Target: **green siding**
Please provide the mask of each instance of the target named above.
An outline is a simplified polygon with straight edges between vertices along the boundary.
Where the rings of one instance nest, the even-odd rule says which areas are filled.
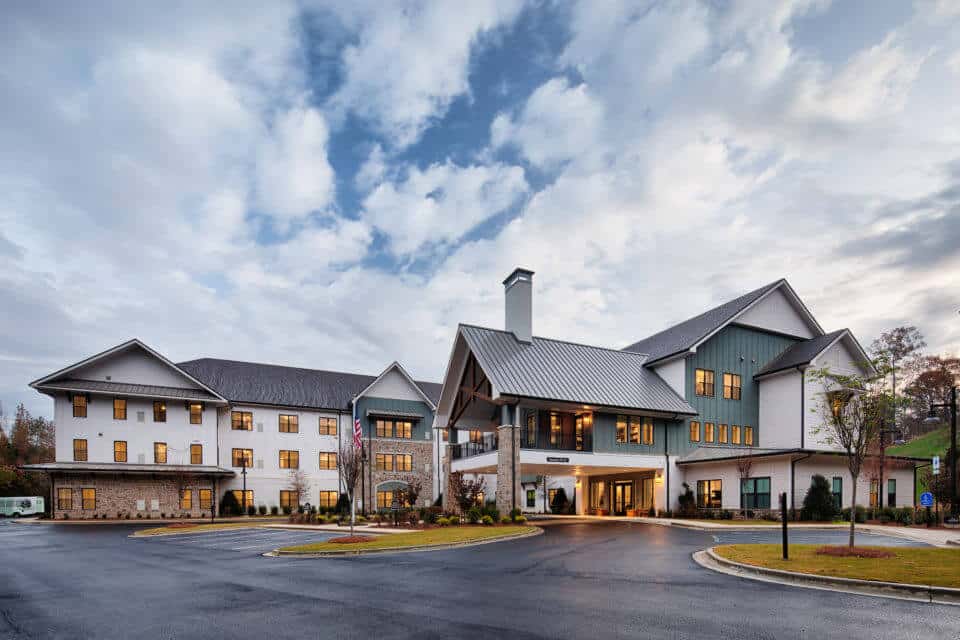
[[[759,387],[753,376],[767,363],[799,339],[734,325],[730,325],[698,348],[696,354],[686,359],[686,400],[700,415],[694,419],[702,422],[709,422],[752,426],[754,430],[754,447],[763,447],[762,427],[759,423]],[[704,397],[695,395],[695,372],[697,368],[715,371],[715,393],[713,397]],[[740,401],[723,399],[723,372],[741,375],[742,392]],[[689,419],[680,434],[682,454],[698,446],[689,442]]]
[[[360,399],[357,404],[363,435],[365,439],[370,435],[373,428],[375,419],[368,418],[366,413],[370,410],[398,411],[422,416],[420,420],[414,422],[412,429],[412,435],[411,442],[423,442],[429,440],[425,434],[431,433],[434,416],[433,412],[425,402],[419,401],[372,397],[364,397]],[[376,438],[375,429],[371,435]]]
[[[594,413],[593,432],[593,451],[599,453],[631,453],[653,455],[662,455],[664,451],[664,435],[667,430],[674,425],[658,418],[654,418],[654,445],[646,445],[634,443],[616,443],[616,420],[617,414],[605,413]]]

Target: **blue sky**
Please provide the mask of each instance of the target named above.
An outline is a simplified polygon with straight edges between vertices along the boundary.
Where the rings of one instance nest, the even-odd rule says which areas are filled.
[[[603,345],[622,346],[755,287],[786,276],[828,330],[848,326],[867,344],[880,330],[906,322],[920,326],[933,350],[956,353],[960,332],[955,278],[960,262],[960,11],[950,0],[887,2],[806,0],[600,3],[503,0],[467,2],[236,2],[227,16],[216,3],[185,2],[159,7],[110,2],[56,6],[14,1],[0,26],[0,365],[0,398],[9,413],[21,399],[35,412],[49,413],[51,403],[25,386],[33,378],[135,336],[177,361],[207,356],[376,373],[396,358],[421,379],[441,379],[456,323],[502,324],[501,279],[517,264],[535,269],[535,333]]]

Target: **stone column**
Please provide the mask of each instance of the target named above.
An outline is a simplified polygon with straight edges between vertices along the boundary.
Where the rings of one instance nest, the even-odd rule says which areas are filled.
[[[496,490],[496,504],[501,516],[509,516],[511,511],[514,507],[521,508],[520,493],[522,492],[520,454],[520,429],[514,425],[505,424],[498,427],[497,485]]]
[[[446,444],[446,455],[442,461],[442,467],[440,477],[440,488],[443,498],[442,507],[445,512],[452,512],[457,510],[457,506],[452,495],[450,488],[450,479],[452,460],[452,444]]]
[[[577,515],[586,515],[588,504],[589,477],[582,475],[575,478],[575,495],[576,511]]]

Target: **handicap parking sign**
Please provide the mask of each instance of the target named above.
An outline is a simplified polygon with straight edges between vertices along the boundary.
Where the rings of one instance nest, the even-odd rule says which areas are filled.
[[[934,498],[931,492],[923,492],[920,496],[920,502],[921,506],[925,507],[929,507],[933,506],[934,502]]]

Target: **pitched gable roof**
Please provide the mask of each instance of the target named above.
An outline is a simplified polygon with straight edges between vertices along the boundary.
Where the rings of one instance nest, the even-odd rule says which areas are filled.
[[[421,385],[429,383],[417,383],[403,367],[395,360],[378,376],[357,395],[359,397],[364,395],[389,373],[395,370],[407,381],[432,409],[436,409],[436,400],[430,396],[427,392]]]
[[[692,349],[734,320],[741,314],[773,291],[782,287],[803,307],[801,302],[785,279],[781,279],[743,295],[628,346],[624,350],[648,355],[648,365]],[[807,310],[803,308],[804,313],[815,327],[820,328]]]
[[[779,372],[807,365],[838,341],[846,337],[862,357],[864,362],[869,362],[869,357],[849,330],[845,328],[800,342],[794,344],[764,366],[753,378],[757,378]]]

